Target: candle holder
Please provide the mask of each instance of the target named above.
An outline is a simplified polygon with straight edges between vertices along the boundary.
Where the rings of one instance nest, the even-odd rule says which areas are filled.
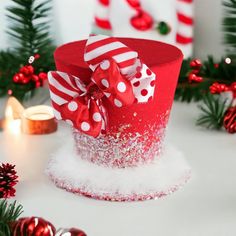
[[[26,134],[47,134],[55,132],[57,129],[57,123],[54,117],[53,110],[50,106],[42,105],[33,106],[25,109],[19,101],[15,97],[10,97],[7,102],[5,113],[5,118],[0,120],[0,127],[1,129],[11,133],[17,134],[22,132]]]
[[[22,114],[22,132],[28,134],[47,134],[55,132],[57,129],[57,123],[54,118],[54,115],[51,107],[44,105],[40,105],[31,107],[25,109],[23,113]]]

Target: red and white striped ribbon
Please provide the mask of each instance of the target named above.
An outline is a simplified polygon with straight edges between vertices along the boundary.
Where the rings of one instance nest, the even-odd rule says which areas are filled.
[[[119,66],[120,70],[123,75],[129,75],[132,71],[133,73],[138,65],[139,61],[138,59],[137,61],[138,56],[137,52],[132,50],[122,43],[118,41],[114,38],[102,35],[97,35],[89,38],[86,45],[84,59],[92,70],[94,71],[97,66],[104,60],[108,58],[113,58]]]

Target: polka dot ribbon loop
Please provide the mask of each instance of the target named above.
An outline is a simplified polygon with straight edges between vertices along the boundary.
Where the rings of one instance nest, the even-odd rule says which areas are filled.
[[[116,63],[113,59],[109,59],[105,60],[98,66],[94,72],[93,76],[93,80],[94,82],[107,98],[111,103],[113,105],[117,107],[120,107],[130,105],[134,103],[134,99],[135,99],[132,87],[130,81],[124,78],[125,77],[120,74],[120,71]]]
[[[84,58],[93,72],[90,83],[85,85],[78,77],[62,72],[55,71],[48,73],[49,89],[55,116],[59,120],[64,120],[75,128],[88,135],[96,137],[101,133],[105,132],[107,127],[107,116],[105,107],[103,105],[103,100],[108,99],[111,105],[119,108],[133,104],[134,102],[141,103],[150,101],[153,96],[155,84],[155,75],[145,64],[141,63],[136,52],[131,50],[125,45],[110,37],[98,35],[89,37],[86,45]]]

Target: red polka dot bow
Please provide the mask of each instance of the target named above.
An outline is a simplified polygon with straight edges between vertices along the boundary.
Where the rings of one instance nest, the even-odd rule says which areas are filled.
[[[147,102],[153,97],[155,85],[155,74],[138,58],[138,54],[114,38],[100,35],[90,36],[87,42],[85,49],[84,59],[87,63],[93,72],[90,83],[86,84],[79,78],[63,72],[54,71],[48,73],[49,86],[52,103],[54,109],[55,117],[60,120],[64,120],[75,128],[88,135],[96,137],[102,132],[106,132],[107,120],[106,108],[103,105],[104,99],[108,99],[111,106],[115,106],[119,108],[130,105],[134,103],[142,103]]]

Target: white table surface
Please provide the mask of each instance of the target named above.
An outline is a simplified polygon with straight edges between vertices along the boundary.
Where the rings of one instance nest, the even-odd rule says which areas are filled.
[[[142,202],[123,203],[100,201],[78,196],[55,187],[44,174],[44,170],[51,153],[66,141],[66,137],[71,134],[67,126],[60,126],[59,131],[51,135],[37,136],[22,135],[16,136],[5,133],[0,133],[0,160],[16,164],[20,182],[16,186],[17,191],[16,200],[24,206],[24,216],[41,216],[50,221],[57,227],[75,227],[83,229],[90,236],[183,236],[236,236],[236,135],[231,135],[223,131],[209,131],[195,126],[195,121],[199,112],[194,104],[187,104],[175,103],[172,112],[167,137],[171,141],[185,153],[187,159],[193,170],[193,176],[190,182],[181,189],[170,196],[161,199]]]

